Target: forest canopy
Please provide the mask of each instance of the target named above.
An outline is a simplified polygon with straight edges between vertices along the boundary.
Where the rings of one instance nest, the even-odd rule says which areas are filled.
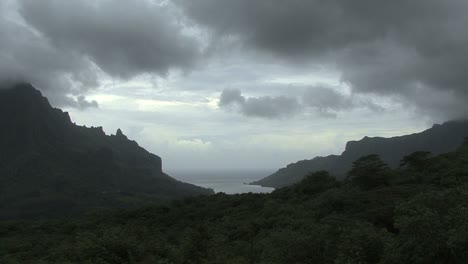
[[[339,181],[325,171],[311,173],[300,183],[279,189],[270,194],[249,194],[227,195],[222,193],[179,200],[166,205],[151,206],[135,210],[123,210],[97,213],[70,220],[33,222],[4,222],[0,224],[0,263],[7,263],[466,263],[468,257],[468,142],[455,151],[434,157],[424,152],[417,152],[404,158],[399,168],[391,169],[375,155],[363,157],[355,161],[347,179]]]

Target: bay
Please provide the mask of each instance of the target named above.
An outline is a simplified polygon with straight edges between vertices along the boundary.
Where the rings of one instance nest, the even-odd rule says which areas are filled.
[[[242,169],[220,170],[180,170],[175,169],[166,171],[172,177],[178,180],[199,186],[213,189],[216,193],[220,192],[228,194],[250,193],[271,193],[275,188],[264,187],[256,185],[249,185],[248,183],[261,179],[273,173],[273,170],[256,170]]]

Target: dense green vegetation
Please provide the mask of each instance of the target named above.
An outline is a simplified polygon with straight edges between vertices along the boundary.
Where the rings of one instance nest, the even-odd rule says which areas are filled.
[[[375,155],[366,156],[356,160],[346,180],[338,181],[324,171],[313,173],[297,184],[277,190],[270,194],[213,195],[190,198],[163,206],[154,206],[136,210],[101,213],[67,221],[31,222],[4,222],[0,224],[0,263],[223,263],[466,263],[468,259],[468,164],[468,142],[456,151],[434,157],[426,152],[418,152],[404,158],[399,169],[390,169]]]

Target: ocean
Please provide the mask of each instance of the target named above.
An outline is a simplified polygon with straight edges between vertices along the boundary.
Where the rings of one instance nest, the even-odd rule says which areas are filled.
[[[275,172],[271,170],[238,170],[167,170],[166,172],[172,177],[178,180],[203,187],[212,189],[216,192],[222,192],[228,194],[251,193],[271,193],[275,188],[264,187],[253,185],[248,185],[248,183],[261,179]]]

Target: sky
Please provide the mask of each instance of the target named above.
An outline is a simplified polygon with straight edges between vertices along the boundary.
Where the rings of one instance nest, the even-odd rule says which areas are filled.
[[[421,131],[436,123],[465,118],[468,112],[468,30],[468,0],[355,0],[296,0],[284,1],[262,0],[78,0],[0,0],[0,83],[30,82],[47,96],[52,104],[69,112],[73,121],[80,125],[103,127],[107,134],[113,134],[119,128],[146,149],[162,157],[164,169],[273,169],[283,167],[289,163],[319,155],[340,154],[348,140],[358,140],[365,136],[397,136]]]

